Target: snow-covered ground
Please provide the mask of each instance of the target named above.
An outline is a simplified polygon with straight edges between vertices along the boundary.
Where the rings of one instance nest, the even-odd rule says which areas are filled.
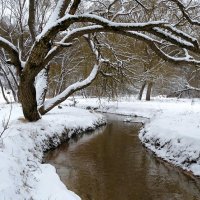
[[[63,106],[61,110],[57,108],[47,114],[40,120],[34,123],[30,123],[24,120],[21,109],[20,104],[13,104],[12,107],[11,118],[8,125],[8,129],[3,134],[0,139],[0,175],[1,179],[0,184],[0,199],[11,200],[33,199],[36,200],[80,200],[80,198],[75,194],[67,189],[65,185],[61,182],[56,172],[54,167],[48,164],[42,164],[43,153],[52,147],[56,147],[60,142],[65,140],[75,134],[88,130],[92,130],[106,122],[102,116],[102,115],[89,111],[78,108]],[[0,105],[0,134],[3,129],[3,122],[6,123],[11,107],[1,102]]]
[[[129,121],[131,116],[139,116],[149,118],[146,122],[144,128],[140,131],[139,138],[144,145],[151,150],[158,156],[171,163],[193,173],[195,175],[200,175],[200,100],[196,99],[177,99],[155,98],[151,102],[139,101],[134,98],[122,98],[117,101],[107,101],[107,99],[102,99],[100,100],[96,98],[85,99],[78,97],[76,99],[76,105],[80,107],[97,109],[103,112],[105,112],[126,115],[130,116],[124,121]]]
[[[61,109],[57,108],[54,109],[37,122],[31,123],[24,120],[21,109],[20,104],[13,104],[10,122],[9,120],[8,128],[0,138],[0,175],[1,179],[0,186],[0,199],[14,199],[19,200],[24,199],[45,200],[50,199],[65,200],[79,200],[80,198],[75,194],[67,189],[56,173],[55,168],[48,164],[42,164],[43,152],[53,147],[55,147],[68,138],[70,138],[72,134],[76,134],[84,131],[93,129],[97,126],[103,124],[105,121],[102,115],[93,112],[91,109],[97,109],[104,112],[126,115],[127,121],[131,121],[132,116],[136,116],[148,118],[143,129],[140,132],[139,137],[143,144],[154,152],[158,156],[186,170],[190,171],[196,175],[200,175],[200,100],[196,99],[193,100],[156,98],[149,102],[139,101],[133,98],[122,98],[117,101],[107,101],[107,99],[88,98],[87,99],[76,97],[75,107],[65,106],[75,102],[68,100],[63,103]],[[0,134],[3,129],[3,122],[6,123],[11,107],[0,101]],[[81,107],[90,109],[90,111],[81,109],[77,107]]]

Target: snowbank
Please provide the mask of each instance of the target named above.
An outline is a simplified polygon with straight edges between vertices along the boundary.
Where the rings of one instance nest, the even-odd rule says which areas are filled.
[[[173,164],[193,173],[195,175],[200,176],[200,108],[196,106],[192,107],[188,105],[188,107],[181,110],[177,109],[171,109],[165,110],[157,114],[150,122],[145,125],[144,129],[140,131],[139,137],[143,144],[148,148],[153,151],[156,155]]]
[[[23,119],[21,109],[18,104],[14,104],[13,106],[11,118],[8,129],[4,133],[0,141],[0,175],[1,179],[0,186],[0,199],[13,199],[17,200],[28,199],[45,200],[49,199],[64,200],[79,200],[80,198],[75,194],[67,189],[56,173],[55,168],[48,164],[41,164],[44,151],[45,151],[60,144],[61,142],[70,138],[73,134],[77,134],[88,130],[92,130],[106,122],[102,116],[102,115],[77,108],[63,106],[61,110],[57,108],[38,121],[33,123],[29,123]],[[0,123],[7,120],[10,108],[10,105],[0,104],[0,110],[1,114],[0,119]],[[0,133],[3,128],[0,124]]]
[[[200,176],[200,99],[174,99],[156,98],[149,102],[142,101],[138,101],[133,98],[123,98],[118,101],[111,101],[109,102],[105,99],[100,100],[96,98],[86,99],[76,98],[77,105],[81,107],[89,107],[97,109],[106,112],[131,116],[140,116],[149,118],[151,120],[146,121],[144,128],[140,131],[139,137],[141,141],[147,148],[151,150],[159,157],[175,165],[180,167],[185,170],[189,171],[196,175]],[[132,121],[129,116],[126,121]]]

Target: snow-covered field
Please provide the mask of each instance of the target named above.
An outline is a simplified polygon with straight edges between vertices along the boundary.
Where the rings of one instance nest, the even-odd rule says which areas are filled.
[[[30,123],[24,120],[21,109],[20,104],[13,104],[11,115],[7,130],[3,134],[0,139],[0,175],[1,179],[0,186],[0,199],[14,199],[18,200],[25,199],[45,200],[50,199],[65,200],[79,200],[80,198],[75,194],[67,189],[56,173],[55,168],[48,164],[42,164],[43,152],[58,145],[63,141],[75,134],[88,130],[94,129],[95,127],[104,123],[105,121],[102,115],[93,112],[91,109],[97,109],[104,112],[126,115],[127,121],[131,120],[132,116],[138,116],[147,118],[144,128],[140,132],[139,137],[143,144],[154,152],[158,156],[196,175],[200,175],[200,101],[197,99],[192,100],[180,99],[172,99],[156,98],[149,102],[139,101],[133,98],[122,98],[117,101],[107,101],[107,99],[88,98],[87,99],[76,97],[75,107],[70,107],[65,105],[74,104],[74,102],[70,100],[65,101],[62,105],[62,109],[56,108],[42,118],[39,122]],[[7,121],[11,107],[0,101],[0,134],[3,129],[3,122]],[[90,111],[81,109],[76,107],[90,108]]]
[[[151,102],[139,101],[133,98],[122,98],[117,101],[112,101],[108,102],[106,98],[100,100],[96,98],[85,99],[76,97],[77,102],[76,105],[79,107],[93,108],[105,112],[133,116],[140,116],[148,118],[150,119],[146,121],[144,128],[140,131],[139,138],[144,145],[151,150],[158,156],[171,163],[193,173],[195,175],[200,175],[200,100],[196,99],[191,100],[187,99],[177,99],[155,98]],[[129,116],[127,120],[131,120]]]
[[[78,108],[62,106],[62,109],[55,109],[40,120],[34,123],[30,123],[24,120],[20,106],[17,104],[13,104],[10,121],[8,125],[8,129],[4,132],[0,139],[0,175],[1,179],[0,184],[0,199],[11,200],[33,199],[36,200],[79,200],[80,198],[75,194],[67,189],[65,185],[60,180],[56,172],[54,167],[48,164],[42,164],[43,153],[52,147],[56,147],[60,142],[70,138],[72,134],[76,134],[87,130],[91,130],[98,126],[106,122],[102,116],[102,115]],[[10,106],[0,102],[0,134],[3,129],[3,121],[6,122],[9,115]]]

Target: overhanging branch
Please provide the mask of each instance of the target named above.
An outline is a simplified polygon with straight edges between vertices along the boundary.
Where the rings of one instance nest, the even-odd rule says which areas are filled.
[[[16,48],[11,42],[4,38],[0,36],[0,47],[1,47],[9,54],[10,58],[11,59],[7,61],[8,64],[12,64],[13,65],[17,68],[18,72],[21,72],[22,68],[21,63],[19,59],[19,54],[17,49]]]

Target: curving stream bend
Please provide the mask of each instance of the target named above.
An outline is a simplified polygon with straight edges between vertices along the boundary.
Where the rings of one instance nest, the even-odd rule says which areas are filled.
[[[115,115],[107,115],[108,119],[108,123],[106,127],[99,129],[91,134],[87,134],[82,136],[62,145],[55,150],[48,152],[45,157],[45,161],[55,166],[62,181],[66,184],[67,188],[73,191],[77,194],[84,200],[200,200],[200,179],[194,179],[186,175],[181,171],[161,161],[145,149],[140,142],[138,138],[138,132],[141,127],[133,123],[124,123],[123,121],[124,117]]]

